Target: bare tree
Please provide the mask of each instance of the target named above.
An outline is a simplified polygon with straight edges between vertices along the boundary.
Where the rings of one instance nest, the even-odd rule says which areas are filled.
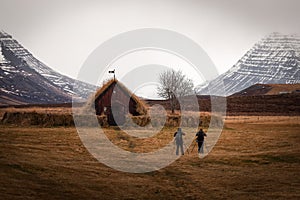
[[[192,94],[194,85],[191,79],[187,78],[180,70],[178,71],[171,69],[172,70],[167,70],[163,72],[159,75],[159,79],[160,85],[157,89],[158,91],[158,95],[161,97],[169,100],[172,113],[174,113],[177,104],[177,100],[176,97],[178,98]]]

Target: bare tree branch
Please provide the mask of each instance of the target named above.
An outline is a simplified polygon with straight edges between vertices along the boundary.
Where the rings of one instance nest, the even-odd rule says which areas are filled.
[[[157,89],[158,91],[158,95],[161,97],[169,100],[172,113],[174,113],[176,107],[177,99],[178,98],[193,94],[193,89],[194,85],[191,79],[187,78],[182,72],[183,71],[176,71],[172,69],[173,70],[168,70],[163,72],[159,75],[159,79],[160,85]]]

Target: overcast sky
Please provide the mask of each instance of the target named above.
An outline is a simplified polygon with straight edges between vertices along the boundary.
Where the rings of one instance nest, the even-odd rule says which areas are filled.
[[[205,0],[190,1],[162,0],[138,0],[134,1],[116,0],[103,1],[97,0],[19,0],[0,0],[0,28],[10,34],[38,58],[52,68],[61,73],[72,77],[76,77],[79,69],[92,51],[103,42],[116,35],[131,30],[142,28],[160,28],[172,30],[185,35],[195,41],[204,49],[215,64],[220,74],[232,67],[258,40],[272,32],[293,33],[299,33],[300,9],[300,1],[296,0]]]

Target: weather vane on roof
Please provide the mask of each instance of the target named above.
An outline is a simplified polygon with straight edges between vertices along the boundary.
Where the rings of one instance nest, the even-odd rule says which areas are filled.
[[[115,69],[113,70],[109,70],[109,73],[113,73],[114,75],[114,81],[115,79]]]

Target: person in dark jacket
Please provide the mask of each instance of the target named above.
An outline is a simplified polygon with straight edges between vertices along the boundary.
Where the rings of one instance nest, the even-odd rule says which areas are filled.
[[[198,144],[198,153],[203,153],[203,149],[204,137],[205,137],[207,136],[205,132],[204,133],[203,129],[200,129],[196,134],[197,139],[196,140]]]
[[[184,135],[186,134],[182,132],[181,128],[178,128],[177,132],[174,133],[174,136],[176,144],[176,155],[178,155],[179,151],[179,147],[181,150],[181,154],[184,155],[183,144],[182,134],[183,135]]]

